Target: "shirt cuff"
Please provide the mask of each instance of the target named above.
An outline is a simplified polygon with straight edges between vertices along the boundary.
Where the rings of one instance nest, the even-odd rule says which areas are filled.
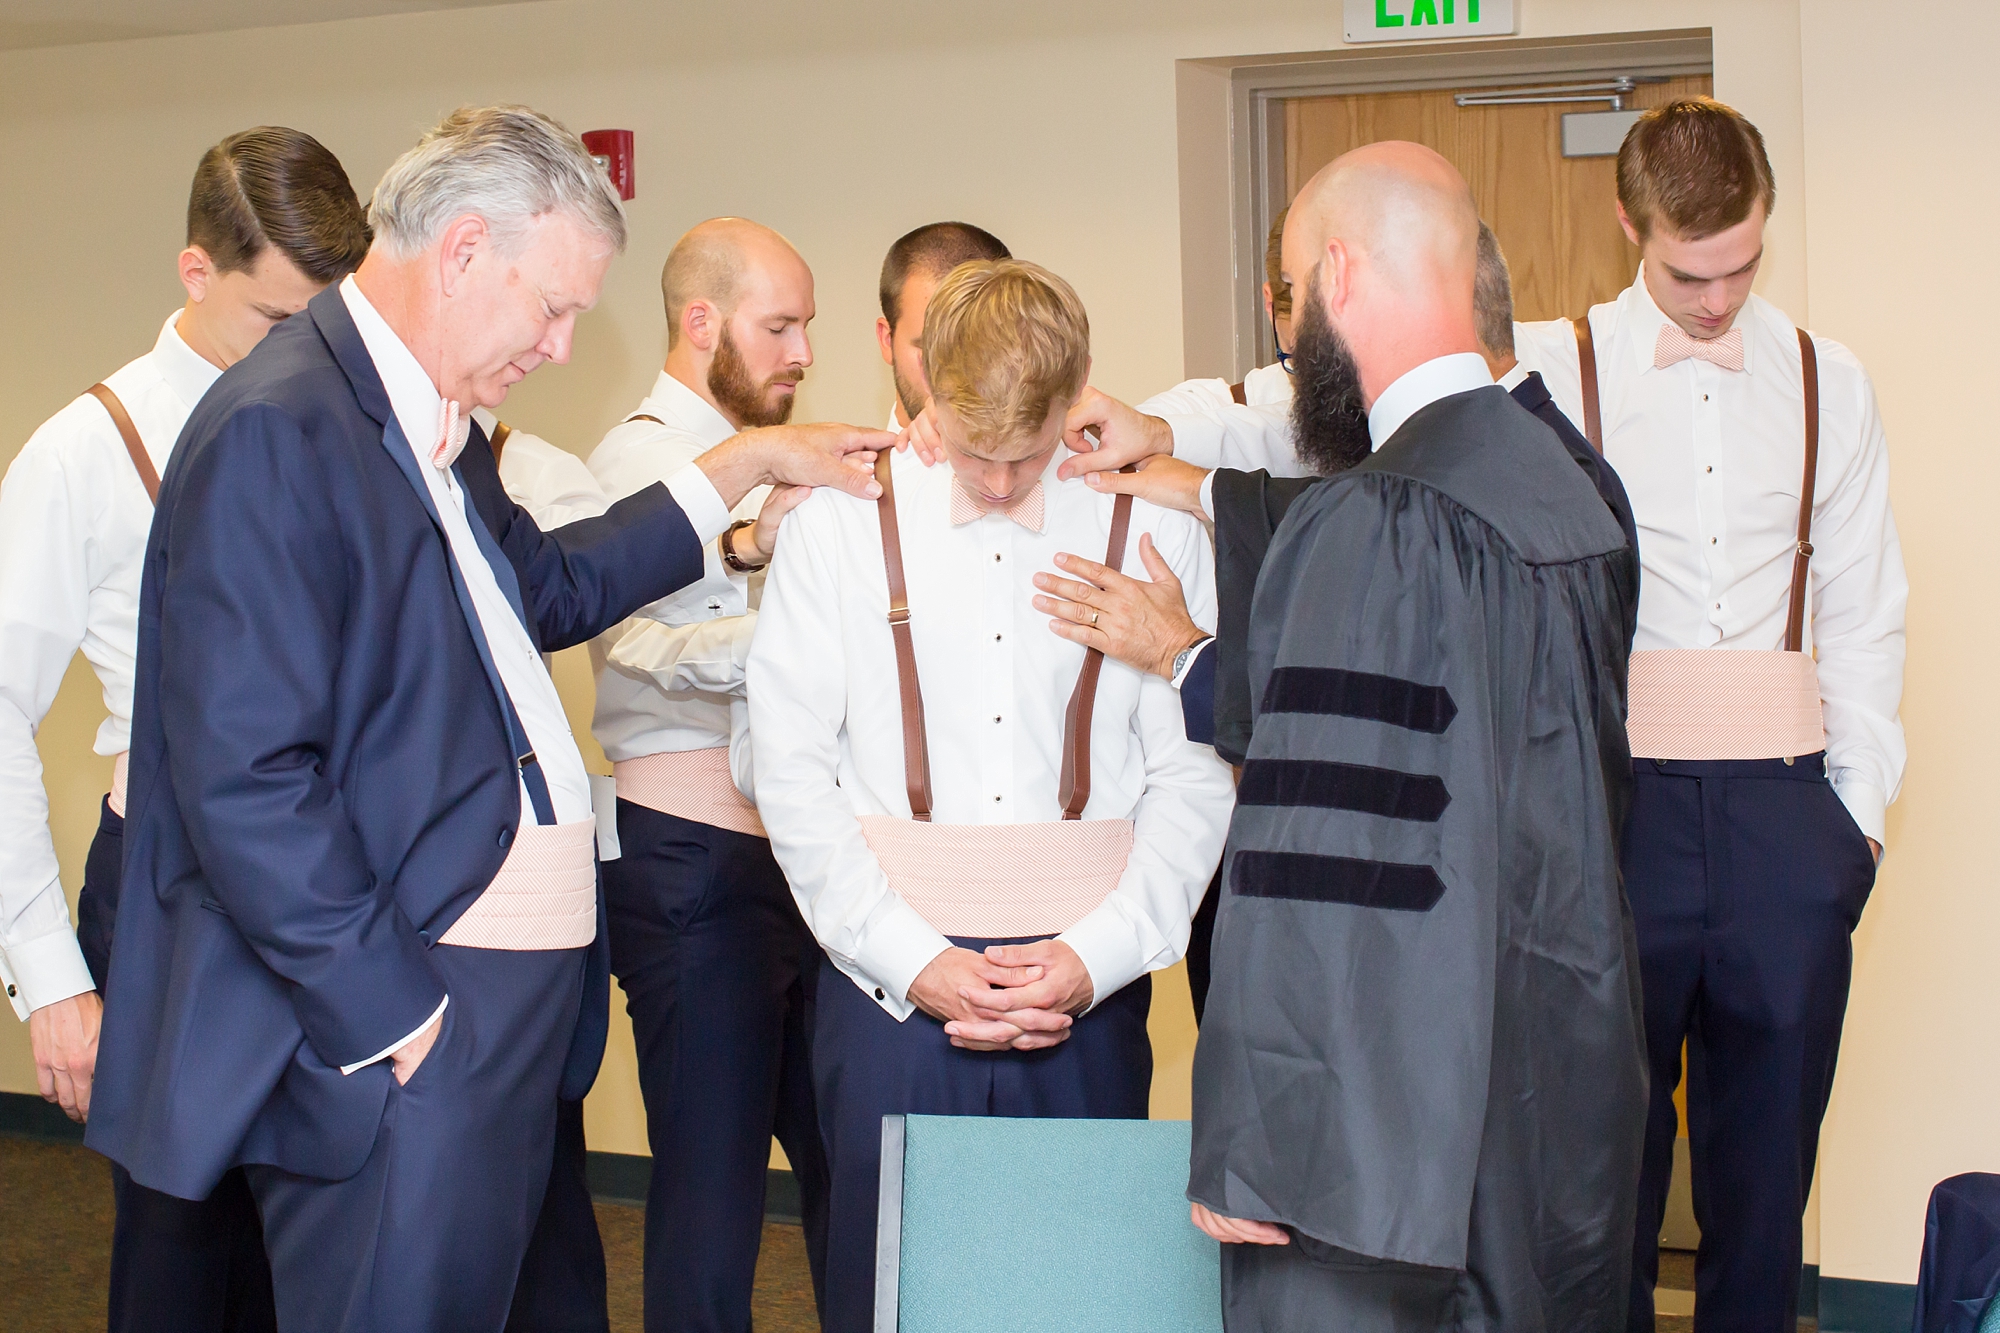
[[[372,1057],[358,1062],[340,1067],[340,1072],[343,1076],[350,1075],[358,1070],[380,1062],[390,1057],[395,1052],[416,1039],[440,1021],[449,1003],[448,993],[433,1013],[426,1021],[406,1036]]]
[[[866,940],[857,959],[857,981],[876,1003],[900,1023],[916,1009],[907,994],[917,977],[935,957],[952,947],[950,941],[898,896],[879,919],[868,924]]]
[[[729,509],[713,484],[697,464],[690,463],[666,481],[666,486],[688,520],[698,540],[705,545],[712,544],[733,522]]]
[[[1132,934],[1132,925],[1108,902],[1093,911],[1056,937],[1075,951],[1091,976],[1093,1009],[1147,971],[1146,960]]]
[[[1214,490],[1216,471],[1212,467],[1204,477],[1199,488],[1199,504],[1204,518],[1213,526],[1215,519]]]
[[[35,1010],[95,989],[95,983],[85,962],[74,931],[66,927],[0,950],[0,961],[4,961],[7,995],[18,1017],[24,1020]]]
[[[1880,788],[1852,773],[1836,775],[1832,782],[1836,793],[1865,837],[1886,848],[1886,796]]]

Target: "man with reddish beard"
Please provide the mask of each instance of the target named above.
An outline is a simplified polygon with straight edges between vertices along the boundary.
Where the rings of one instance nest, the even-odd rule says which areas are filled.
[[[645,1327],[649,1332],[747,1333],[771,1135],[780,1140],[798,1179],[810,1266],[819,1289],[825,1240],[826,1172],[805,1053],[818,956],[751,803],[743,671],[778,521],[806,492],[754,490],[737,506],[737,522],[707,548],[704,578],[644,609],[597,642],[596,735],[616,770],[619,857],[603,863],[612,961],[633,1018],[653,1162],[645,1236]],[[610,497],[636,493],[745,427],[784,424],[813,353],[805,329],[815,314],[812,272],[777,232],[741,218],[702,222],[674,245],[662,272],[670,351],[653,391],[595,450],[589,465]]]

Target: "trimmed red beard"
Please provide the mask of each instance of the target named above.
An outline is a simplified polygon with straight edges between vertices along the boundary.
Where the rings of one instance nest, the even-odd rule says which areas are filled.
[[[725,321],[707,379],[707,385],[717,405],[728,415],[741,422],[745,428],[781,425],[789,421],[796,398],[795,394],[782,394],[774,404],[768,391],[776,384],[798,384],[803,378],[803,371],[796,369],[783,371],[760,382],[753,379]]]

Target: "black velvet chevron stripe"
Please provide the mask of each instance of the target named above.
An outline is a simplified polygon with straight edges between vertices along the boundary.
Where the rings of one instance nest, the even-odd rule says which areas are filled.
[[[1433,867],[1325,855],[1247,850],[1236,853],[1232,865],[1231,888],[1239,896],[1348,905],[1394,911],[1429,912],[1443,896],[1445,886]]]
[[[1377,767],[1330,761],[1294,760],[1252,760],[1244,767],[1237,795],[1238,805],[1337,809],[1423,822],[1436,822],[1452,800],[1442,778]]]
[[[1442,734],[1459,711],[1447,690],[1441,686],[1427,685],[1397,677],[1332,668],[1284,667],[1274,670],[1266,685],[1260,712],[1333,715],[1376,721],[1420,732]]]

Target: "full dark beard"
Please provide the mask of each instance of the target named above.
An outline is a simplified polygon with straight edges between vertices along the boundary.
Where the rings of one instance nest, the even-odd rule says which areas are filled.
[[[792,415],[796,394],[783,395],[774,405],[769,399],[768,389],[779,382],[799,383],[803,372],[787,371],[760,382],[753,378],[725,322],[706,383],[715,401],[725,414],[741,422],[745,428],[785,424]]]
[[[1296,450],[1302,461],[1317,475],[1332,475],[1357,465],[1368,457],[1372,448],[1357,364],[1347,343],[1327,322],[1318,294],[1316,277],[1308,286],[1302,314],[1294,320],[1294,394],[1292,418]]]

